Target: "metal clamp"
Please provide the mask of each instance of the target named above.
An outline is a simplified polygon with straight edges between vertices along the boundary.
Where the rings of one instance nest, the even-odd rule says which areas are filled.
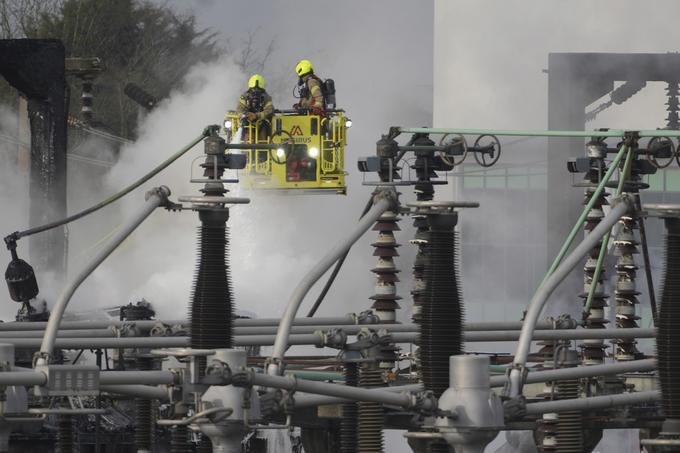
[[[426,414],[431,415],[437,412],[438,404],[437,399],[432,391],[423,391],[419,392],[411,393],[412,405],[418,411]],[[450,414],[446,413],[449,418],[457,418],[457,414]]]
[[[373,193],[373,202],[375,203],[383,199],[389,200],[392,205],[392,208],[397,208],[399,205],[399,201],[398,199],[399,195],[395,189],[391,186],[386,186],[382,187],[378,187]]]
[[[321,347],[327,347],[335,349],[342,349],[347,343],[347,335],[345,331],[341,329],[337,328],[332,328],[325,331],[317,331],[313,333],[321,336],[323,340]]]
[[[201,380],[201,384],[210,385],[229,385],[232,380],[232,372],[228,364],[219,360],[213,360],[206,366],[205,375]]]

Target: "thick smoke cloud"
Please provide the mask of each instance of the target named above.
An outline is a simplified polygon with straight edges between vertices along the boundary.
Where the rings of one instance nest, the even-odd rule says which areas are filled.
[[[305,259],[315,259],[355,222],[372,189],[362,186],[362,179],[355,166],[357,157],[374,153],[374,142],[392,125],[411,124],[427,124],[431,123],[432,25],[432,2],[346,2],[321,6],[317,2],[301,1],[284,2],[266,1],[262,2],[225,5],[220,2],[198,2],[191,6],[202,26],[208,26],[229,37],[230,47],[237,51],[248,34],[255,32],[255,50],[263,50],[273,40],[274,50],[262,69],[277,108],[288,108],[293,104],[292,90],[297,80],[292,68],[300,58],[311,58],[321,78],[331,77],[336,81],[338,104],[347,111],[354,124],[349,133],[346,161],[350,189],[347,197],[325,196],[277,197],[275,202],[264,205],[259,197],[241,213],[262,213],[261,217],[251,218],[255,228],[240,232],[252,236],[233,236],[234,242],[261,243],[260,253],[269,257],[263,260],[251,250],[252,260],[240,263],[240,267],[249,267],[273,285],[279,278],[285,287],[291,288],[305,269]],[[319,315],[364,310],[370,306],[367,296],[371,294],[373,283],[369,270],[373,264],[369,236],[356,245]],[[265,301],[256,302],[279,313],[285,300]],[[262,223],[275,222],[277,231],[261,230]],[[220,105],[223,110],[234,107],[235,97]],[[294,277],[280,271],[294,264]],[[242,74],[237,82],[244,88],[248,74]],[[279,299],[286,299],[289,290],[275,292]],[[408,226],[401,223],[405,230],[402,244],[410,235]],[[185,8],[187,3],[175,2],[176,7]],[[405,262],[410,251],[403,246]],[[387,13],[398,10],[400,14]]]

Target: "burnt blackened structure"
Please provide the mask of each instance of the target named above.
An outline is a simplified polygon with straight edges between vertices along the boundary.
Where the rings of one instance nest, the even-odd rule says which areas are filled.
[[[31,134],[30,185],[29,192],[31,200],[29,221],[31,225],[41,225],[66,216],[66,156],[68,103],[66,93],[65,66],[65,51],[63,43],[58,40],[34,39],[0,40],[0,74],[27,99]],[[64,227],[59,227],[31,239],[30,261],[39,269],[50,269],[59,276],[64,273],[66,264],[67,240]]]

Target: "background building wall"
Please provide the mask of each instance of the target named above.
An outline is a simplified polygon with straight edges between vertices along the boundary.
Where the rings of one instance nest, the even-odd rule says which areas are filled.
[[[605,52],[660,53],[677,51],[677,44],[669,39],[680,4],[670,1],[637,2],[633,1],[558,1],[524,0],[495,1],[435,0],[434,76],[434,127],[466,127],[508,129],[546,129],[548,125],[548,55],[553,52]],[[452,178],[455,198],[481,201],[481,209],[466,211],[462,217],[462,242],[464,287],[468,319],[487,319],[491,316],[517,319],[542,278],[551,255],[546,246],[552,232],[546,228],[547,189],[550,182],[547,177],[546,158],[547,140],[503,138],[503,156],[494,168],[484,171],[475,165],[464,165]],[[622,105],[606,110],[584,127],[651,128],[665,127],[664,84],[648,84],[647,88]],[[663,196],[657,190],[666,189],[665,199],[673,199],[678,170],[675,166],[651,178],[652,189],[642,199],[651,203]],[[580,313],[580,298],[561,297],[551,303],[552,312]],[[634,33],[644,23],[644,29],[658,31],[654,33]],[[583,189],[560,187],[558,189],[581,194]],[[661,231],[652,227],[651,234],[657,234]],[[570,225],[576,218],[565,218]]]

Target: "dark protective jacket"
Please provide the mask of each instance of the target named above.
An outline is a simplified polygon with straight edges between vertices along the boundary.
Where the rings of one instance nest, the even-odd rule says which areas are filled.
[[[240,114],[245,114],[249,112],[256,113],[258,122],[260,120],[269,119],[273,116],[274,108],[271,96],[263,89],[257,88],[251,88],[240,96],[239,103],[236,110]]]

